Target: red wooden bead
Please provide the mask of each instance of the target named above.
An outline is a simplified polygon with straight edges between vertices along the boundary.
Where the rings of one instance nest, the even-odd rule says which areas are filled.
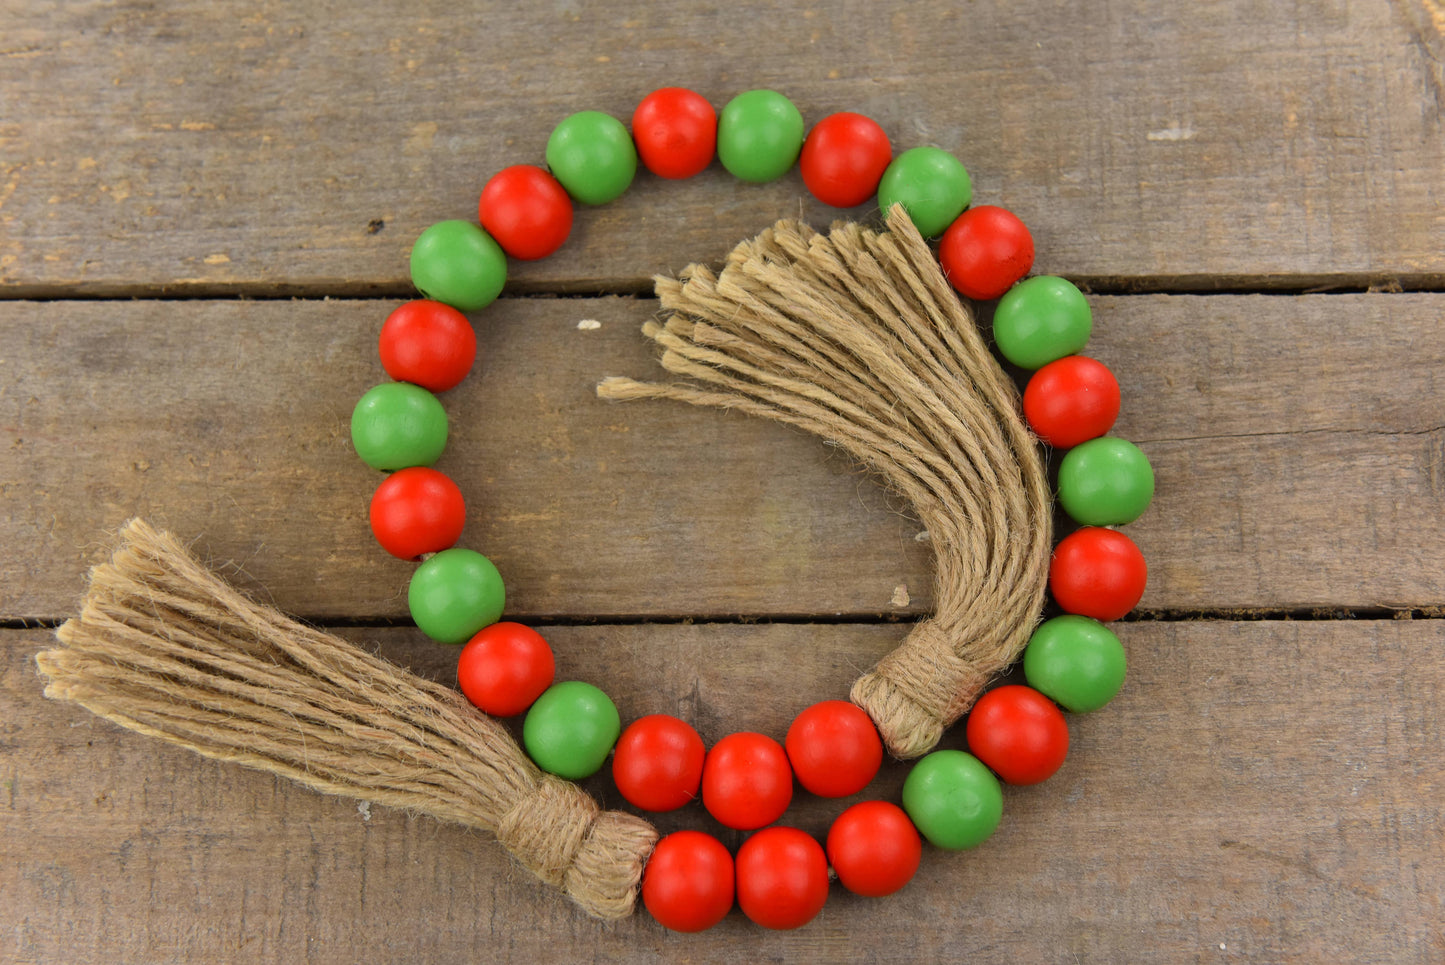
[[[1042,441],[1056,448],[1069,448],[1107,433],[1117,419],[1120,407],[1120,387],[1112,372],[1099,361],[1082,356],[1070,355],[1051,362],[1036,371],[1030,379],[1023,396],[1023,410],[1030,427]]]
[[[1031,234],[1021,220],[1004,208],[984,205],[964,211],[945,232],[940,242],[938,255],[941,266],[953,287],[966,297],[976,300],[987,300],[1000,297],[1015,283],[1026,275],[1032,266],[1035,252]]]
[[[882,743],[868,714],[856,705],[842,700],[829,700],[812,705],[797,716],[790,727],[785,742],[785,747],[794,772],[804,788],[816,795],[832,798],[845,797],[861,791],[875,776],[882,762]]]
[[[841,883],[855,894],[878,898],[896,892],[910,881],[921,863],[922,842],[918,831],[902,809],[887,801],[863,801],[847,809],[832,823],[826,842],[827,856]]]
[[[837,207],[851,207],[864,203],[876,192],[879,183],[892,158],[891,144],[885,132],[876,122],[860,114],[843,112],[828,116],[814,126],[803,145],[799,160],[801,175],[809,191],[822,202]]]
[[[763,734],[742,732],[729,735],[717,742],[707,754],[702,777],[702,794],[704,806],[713,817],[727,827],[739,830],[752,830],[772,823],[782,816],[791,801],[793,786],[791,769],[783,747]]]
[[[708,101],[699,94],[684,88],[669,87],[654,91],[640,102],[632,118],[632,133],[641,160],[652,173],[667,179],[683,179],[699,173],[709,165],[715,153],[718,122],[716,112]]]
[[[378,541],[388,553],[403,559],[416,560],[423,554],[439,552],[455,545],[465,526],[465,503],[459,488],[445,475],[429,467],[417,466],[398,470],[383,480],[372,496],[369,514],[371,528]]]
[[[1066,537],[1056,546],[1051,560],[1049,577],[1050,589],[1056,600],[1066,612],[1090,617],[1102,621],[1116,620],[1128,613],[1142,597],[1147,581],[1147,568],[1143,555],[1133,541],[1118,531],[1097,527],[1083,527]]]
[[[478,210],[480,223],[509,256],[522,260],[537,260],[548,256],[560,248],[570,234],[573,218],[572,204],[565,189],[551,174],[533,165],[513,165],[495,174],[484,187],[479,198]]]
[[[765,829],[750,837],[739,849],[736,862],[738,904],[749,919],[766,928],[783,930],[801,927],[816,917],[826,902],[829,886],[827,858],[822,847],[809,835],[798,829],[782,826]]]
[[[666,715],[654,714],[640,718],[628,726],[617,742],[613,759],[614,783],[627,801],[644,810],[659,812],[676,810],[693,800],[698,795],[705,759],[705,745],[695,729],[682,720]]]
[[[450,306],[432,300],[415,300],[401,305],[389,315],[382,327],[379,340],[379,354],[387,374],[397,381],[412,383],[434,392],[446,391],[465,379],[474,362],[476,354],[476,336],[465,315]]]
[[[675,931],[691,933],[706,930],[721,921],[732,908],[735,889],[735,866],[732,856],[720,841],[700,831],[684,830],[665,836],[657,843],[645,867],[641,891],[644,904],[651,915],[662,925]]]
[[[966,730],[969,750],[1004,781],[1016,785],[1036,784],[1053,775],[1063,763],[1067,755],[1069,739],[1067,725],[1061,711],[1049,698],[1027,686],[1007,685],[991,690],[977,701],[969,715]]]
[[[478,631],[463,648],[459,656],[457,674],[460,689],[472,704],[492,717],[511,717],[523,713],[551,686],[555,675],[555,660],[550,647],[542,636],[533,629],[514,622],[497,622]]]

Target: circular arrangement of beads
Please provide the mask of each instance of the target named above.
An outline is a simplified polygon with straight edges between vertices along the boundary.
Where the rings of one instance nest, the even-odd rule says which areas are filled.
[[[998,206],[973,206],[970,176],[956,157],[935,147],[915,147],[896,156],[882,127],[858,113],[831,114],[806,133],[801,113],[785,96],[765,89],[739,94],[718,115],[706,99],[689,90],[664,87],[642,100],[629,128],[608,114],[584,110],[558,123],[546,144],[546,167],[516,164],[494,175],[481,191],[477,222],[449,219],[424,230],[411,251],[411,278],[424,298],[404,304],[386,319],[380,334],[380,359],[392,380],[365,393],[352,414],[354,449],[370,467],[390,472],[371,498],[370,523],[378,542],[395,557],[421,561],[408,586],[410,613],[422,632],[442,643],[460,644],[459,688],[479,710],[499,718],[524,714],[524,748],[542,770],[571,780],[591,776],[611,760],[617,790],[636,808],[672,811],[697,799],[722,826],[752,833],[733,856],[717,838],[699,831],[679,831],[659,841],[645,869],[641,898],[652,915],[667,928],[691,933],[715,925],[737,904],[752,921],[775,930],[800,927],[819,914],[833,876],[857,895],[886,896],[905,886],[920,864],[923,840],[948,851],[977,847],[993,833],[1004,810],[1001,783],[1036,784],[1059,770],[1069,747],[1064,711],[1086,713],[1106,705],[1122,687],[1127,660],[1119,639],[1101,622],[1120,618],[1136,605],[1145,589],[1146,563],[1134,542],[1114,528],[1142,515],[1153,495],[1153,470],[1137,446],[1107,434],[1119,413],[1120,386],[1105,365],[1081,355],[1093,323],[1085,296],[1063,277],[1027,275],[1034,260],[1033,238],[1018,217]],[[1068,451],[1058,467],[1058,501],[1080,528],[1059,541],[1050,564],[1049,587],[1064,615],[1045,621],[1033,634],[1021,660],[1027,685],[999,686],[980,697],[965,723],[968,751],[936,750],[914,764],[903,785],[901,806],[876,799],[852,805],[835,819],[823,845],[799,829],[776,825],[792,801],[795,782],[819,797],[842,798],[862,792],[881,768],[883,745],[867,713],[845,700],[825,700],[799,713],[782,743],[762,733],[732,733],[707,749],[694,727],[674,717],[650,714],[627,725],[607,695],[586,681],[555,682],[554,656],[540,633],[502,618],[506,592],[496,567],[481,553],[455,546],[464,528],[465,506],[458,486],[431,467],[446,446],[448,417],[435,395],[462,382],[476,357],[476,337],[464,313],[488,306],[504,288],[507,259],[542,259],[563,245],[572,227],[573,203],[603,205],[627,191],[640,161],[652,174],[669,179],[691,178],[716,157],[730,174],[749,182],[774,181],[798,163],[807,189],[826,205],[852,208],[876,196],[883,211],[901,203],[924,238],[938,237],[938,258],[948,281],[967,299],[997,300],[992,337],[1002,357],[1033,374],[1022,397],[1025,419],[1042,443]]]

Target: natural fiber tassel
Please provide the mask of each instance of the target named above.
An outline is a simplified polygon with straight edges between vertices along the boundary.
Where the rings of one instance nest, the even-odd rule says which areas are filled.
[[[57,630],[61,646],[37,655],[39,670],[50,678],[46,696],[76,702],[110,721],[213,757],[280,774],[319,790],[429,814],[440,819],[493,832],[521,863],[598,918],[618,919],[632,912],[643,866],[658,835],[648,823],[627,813],[602,812],[585,791],[538,771],[503,727],[470,706],[457,691],[423,680],[336,637],[307,627],[243,596],[200,565],[175,538],[133,519],[112,561],[94,568],[82,614]]]
[[[656,279],[666,321],[643,328],[662,348],[662,366],[692,382],[652,384],[614,377],[600,383],[598,394],[609,399],[663,398],[734,409],[801,427],[847,449],[910,501],[931,537],[936,557],[936,611],[852,688],[852,699],[871,714],[893,754],[909,759],[935,747],[945,727],[965,713],[987,681],[1015,661],[1037,622],[1046,586],[1052,508],[1039,448],[1018,414],[1017,390],[996,362],[908,216],[896,205],[882,234],[844,223],[825,236],[787,220],[733,250],[720,274],[694,264],[678,280]]]

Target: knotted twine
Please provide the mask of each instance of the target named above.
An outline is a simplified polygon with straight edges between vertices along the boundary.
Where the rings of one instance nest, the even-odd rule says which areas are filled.
[[[610,399],[666,398],[739,410],[804,428],[848,450],[907,498],[929,532],[936,559],[936,612],[853,686],[852,698],[870,713],[895,756],[924,754],[968,707],[984,684],[1018,657],[1042,603],[1050,537],[1048,492],[1038,448],[1017,415],[1017,391],[998,366],[907,216],[895,207],[883,235],[848,223],[824,236],[787,221],[736,247],[719,275],[693,265],[677,280],[657,279],[657,290],[668,318],[643,328],[661,347],[664,368],[700,383],[647,384],[620,378],[604,379],[597,392]],[[599,919],[629,915],[656,831],[629,813],[603,812],[585,792],[536,768],[502,726],[473,709],[461,695],[252,601],[202,566],[175,538],[133,519],[111,561],[93,569],[81,614],[56,630],[60,646],[36,655],[49,698],[73,701],[120,725],[220,759],[280,774],[315,789],[433,815],[440,819],[493,832],[520,863]]]
[[[966,306],[956,297],[930,250],[901,206],[893,206],[882,234],[852,223],[836,225],[828,236],[787,220],[734,248],[720,274],[694,264],[674,279],[655,280],[666,321],[646,324],[643,332],[660,346],[662,367],[693,382],[650,384],[613,376],[598,385],[599,396],[612,399],[664,398],[740,411],[799,427],[843,448],[880,475],[910,502],[928,532],[935,557],[935,614],[917,624],[900,645],[854,683],[850,697],[870,714],[893,755],[911,759],[935,747],[945,728],[967,711],[987,681],[1016,661],[1037,621],[1046,587],[1052,506],[1039,448],[1018,414],[1018,391],[988,350]]]

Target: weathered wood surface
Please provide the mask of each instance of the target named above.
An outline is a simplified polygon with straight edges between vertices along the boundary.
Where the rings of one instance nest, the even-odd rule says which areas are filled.
[[[486,4],[481,7],[434,1],[345,6],[225,2],[172,4],[6,0],[0,7],[0,289],[32,295],[234,290],[339,294],[405,290],[405,252],[426,224],[474,212],[480,184],[503,165],[540,160],[550,126],[575,109],[601,109],[627,119],[643,92],[668,82],[695,87],[719,105],[739,90],[768,85],[792,96],[810,121],[840,109],[874,115],[902,148],[930,141],[960,154],[972,170],[979,200],[1010,205],[1037,231],[1041,268],[1110,284],[1180,287],[1351,284],[1395,278],[1419,286],[1445,279],[1445,139],[1441,139],[1442,19],[1434,1],[1186,4],[1115,0],[1085,4],[828,1],[803,8],[753,0],[727,4]],[[699,251],[718,250],[784,212],[827,221],[794,174],[768,189],[738,184],[716,169],[685,187],[645,177],[619,202],[581,217],[574,239],[558,257],[516,272],[525,285],[587,290],[633,289]]]
[[[1445,831],[1440,622],[1349,620],[1393,608],[1445,613],[1445,445],[1440,410],[1445,308],[1445,20],[1434,0],[1081,4],[916,2],[567,4],[172,4],[0,1],[0,623],[59,619],[74,611],[86,567],[106,555],[107,531],[137,513],[169,526],[288,610],[328,623],[401,620],[408,565],[384,559],[365,530],[365,500],[377,477],[351,455],[345,423],[357,395],[382,377],[373,346],[381,318],[404,295],[410,242],[435,219],[470,216],[484,178],[505,164],[539,160],[551,125],[579,108],[628,116],[640,95],[665,83],[692,85],[719,106],[740,89],[769,86],[793,96],[809,121],[846,108],[874,115],[902,147],[931,142],[958,152],[973,173],[977,201],[1010,205],[1035,231],[1039,268],[1132,296],[1096,297],[1096,353],[1125,383],[1121,434],[1141,443],[1160,475],[1156,505],[1130,529],[1152,564],[1147,620],[1120,625],[1132,662],[1126,694],[1100,714],[1074,719],[1071,761],[1046,785],[1009,791],[1005,827],[972,855],[929,854],[918,880],[893,900],[861,901],[836,888],[821,919],[795,934],[764,933],[735,913],[713,934],[669,935],[646,916],[599,927],[516,868],[485,837],[311,793],[268,776],[208,762],[43,700],[31,660],[49,631],[0,628],[0,961],[31,963],[230,961],[647,961],[1438,962],[1445,958]],[[441,465],[461,482],[473,512],[465,541],[499,560],[516,617],[587,624],[549,628],[564,674],[602,683],[630,715],[666,710],[695,721],[708,740],[747,726],[780,735],[797,708],[845,688],[931,607],[927,545],[899,502],[812,437],[742,417],[666,404],[604,405],[591,392],[600,376],[660,374],[637,330],[657,305],[643,296],[648,276],[709,260],[784,214],[825,226],[837,213],[812,202],[795,173],[770,186],[739,185],[717,167],[683,186],[643,175],[619,203],[584,212],[557,258],[514,268],[511,294],[576,293],[586,298],[507,298],[480,316],[482,370],[448,399],[455,434]],[[405,629],[346,631],[437,680],[455,657]],[[1186,296],[1185,291],[1397,287],[1419,293]],[[820,835],[838,807],[802,796],[789,819]],[[157,301],[169,295],[307,295],[304,301]],[[896,798],[904,768],[890,764],[875,791]],[[1253,609],[1338,619],[1244,621]],[[695,807],[662,826],[706,826]]]
[[[231,961],[829,961],[1224,962],[1435,962],[1445,955],[1445,765],[1438,708],[1445,686],[1437,622],[1131,623],[1120,630],[1132,660],[1126,691],[1104,711],[1072,719],[1071,757],[1059,774],[1042,786],[1008,789],[1001,831],[973,853],[928,851],[916,881],[890,899],[860,900],[836,886],[820,919],[796,933],[763,933],[736,912],[705,937],[669,934],[643,914],[608,928],[592,923],[519,869],[486,837],[379,807],[371,809],[152,742],[40,697],[30,655],[48,642],[43,631],[0,631],[0,729],[6,750],[0,785],[0,961],[73,963]],[[714,626],[553,628],[561,675],[605,681],[627,715],[667,711],[694,721],[708,741],[743,726],[781,736],[791,715],[810,701],[842,692],[856,671],[892,645],[898,627]],[[442,652],[412,631],[370,631],[386,655],[443,680],[450,670]],[[800,793],[789,819],[819,835],[844,805]],[[666,829],[709,825],[696,805],[661,820]],[[878,784],[895,797],[906,769],[889,763]]]
[[[383,377],[374,338],[391,302],[144,302],[0,303],[6,382],[0,389],[0,482],[8,503],[0,543],[25,549],[0,558],[0,617],[56,618],[72,611],[85,567],[105,556],[105,531],[140,513],[187,534],[206,534],[202,550],[240,564],[284,609],[317,618],[404,617],[408,565],[376,551],[365,509],[377,477],[351,453],[347,426],[354,399]],[[506,299],[479,318],[483,356],[479,373],[447,396],[454,438],[438,467],[457,478],[473,512],[464,543],[491,554],[507,577],[512,612],[527,617],[918,614],[931,606],[929,549],[905,507],[860,473],[849,459],[807,435],[744,417],[672,404],[608,404],[592,388],[605,375],[663,376],[637,328],[657,310],[652,300],[604,299]],[[1097,297],[1094,352],[1119,372],[1126,401],[1117,432],[1140,443],[1155,463],[1160,496],[1130,531],[1153,567],[1145,609],[1421,606],[1444,604],[1445,454],[1436,389],[1445,354],[1438,334],[1445,296],[1379,295]],[[897,586],[907,586],[909,604],[891,603]]]

